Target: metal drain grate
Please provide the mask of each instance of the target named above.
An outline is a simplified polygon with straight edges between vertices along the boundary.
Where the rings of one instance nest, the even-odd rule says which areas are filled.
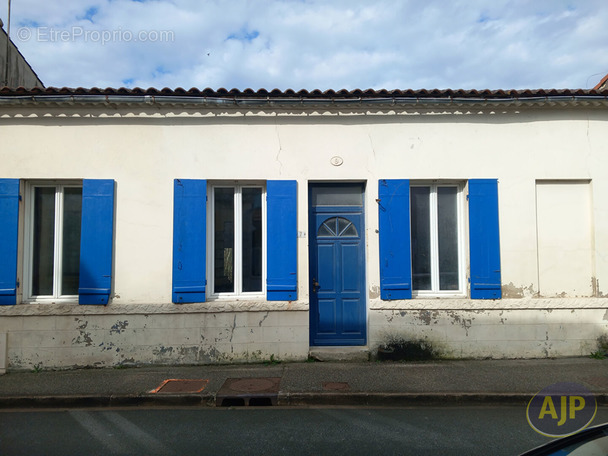
[[[149,392],[152,393],[160,393],[164,394],[179,393],[198,393],[204,390],[209,380],[199,379],[168,379],[163,381],[159,387]]]
[[[349,391],[350,387],[348,383],[346,382],[323,382],[323,389],[327,391]]]
[[[269,377],[271,378],[228,378],[220,389],[216,395],[216,406],[268,406],[277,404],[278,393],[281,378]]]

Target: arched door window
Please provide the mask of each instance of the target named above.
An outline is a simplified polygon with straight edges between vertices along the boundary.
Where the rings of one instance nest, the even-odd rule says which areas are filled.
[[[317,237],[357,237],[358,233],[353,223],[342,217],[333,217],[324,221],[318,229]]]

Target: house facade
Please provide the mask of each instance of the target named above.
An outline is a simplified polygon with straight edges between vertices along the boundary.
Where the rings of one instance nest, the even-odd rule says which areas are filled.
[[[470,91],[274,91],[78,89],[4,89],[0,89],[0,138],[0,349],[5,369],[57,368],[174,363],[256,362],[270,359],[303,360],[317,351],[351,351],[374,354],[379,345],[398,340],[423,340],[444,357],[532,358],[587,355],[596,349],[597,339],[608,331],[608,127],[608,93],[600,90]]]

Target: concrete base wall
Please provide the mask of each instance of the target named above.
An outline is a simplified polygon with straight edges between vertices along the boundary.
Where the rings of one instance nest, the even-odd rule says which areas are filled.
[[[2,332],[0,332],[0,375],[4,374],[6,372],[7,364],[7,334]]]
[[[0,350],[6,349],[6,366],[7,370],[60,369],[155,364],[202,364],[268,361],[272,359],[287,361],[304,361],[309,355],[309,317],[307,303],[231,303],[218,302],[186,305],[115,305],[106,307],[63,305],[17,305],[1,309],[0,328]],[[407,301],[371,301],[368,313],[369,341],[367,349],[374,355],[379,345],[394,339],[414,340],[422,339],[431,344],[442,356],[456,358],[532,358],[586,356],[598,348],[597,338],[608,333],[608,299],[505,299],[497,301],[474,301],[459,299],[415,299]]]
[[[369,316],[370,332],[370,348],[373,352],[382,344],[395,340],[423,340],[435,348],[441,356],[457,358],[532,358],[586,356],[598,349],[598,336],[608,333],[608,311],[604,308],[559,308],[555,309],[531,308],[508,309],[504,308],[489,309],[409,308],[398,309],[372,309]]]
[[[8,332],[8,368],[13,370],[30,369],[57,369],[85,367],[102,367],[126,365],[165,364],[199,364],[245,362],[260,362],[270,360],[305,360],[308,355],[308,313],[299,311],[289,312],[268,312],[189,313],[185,314],[136,314],[41,316],[4,317],[0,324],[0,331]]]

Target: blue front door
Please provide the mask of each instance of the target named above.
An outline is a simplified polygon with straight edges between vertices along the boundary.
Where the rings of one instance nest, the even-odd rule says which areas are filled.
[[[362,206],[312,206],[310,212],[310,272],[310,317],[311,345],[366,345],[365,261],[363,211]]]

